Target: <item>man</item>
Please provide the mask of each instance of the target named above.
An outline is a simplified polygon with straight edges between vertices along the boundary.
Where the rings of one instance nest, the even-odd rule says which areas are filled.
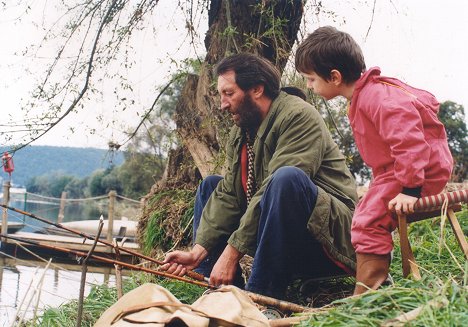
[[[354,181],[337,146],[333,141],[319,113],[309,104],[298,97],[280,91],[280,75],[276,68],[267,60],[251,54],[238,54],[222,60],[216,68],[217,86],[221,99],[221,109],[229,112],[235,124],[226,145],[227,171],[224,177],[210,176],[201,183],[197,193],[194,217],[194,247],[189,251],[175,251],[167,254],[162,270],[182,276],[190,268],[210,277],[210,283],[214,285],[231,284],[242,286],[239,261],[246,253],[254,258],[251,275],[246,286],[246,290],[274,297],[282,297],[293,275],[321,277],[345,271],[351,273],[355,270],[355,256],[350,240],[351,219],[357,197]]]

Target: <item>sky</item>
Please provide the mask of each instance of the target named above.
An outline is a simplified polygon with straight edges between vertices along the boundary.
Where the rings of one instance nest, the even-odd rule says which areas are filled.
[[[462,105],[468,110],[468,91],[466,79],[468,75],[468,21],[465,16],[468,11],[468,1],[456,0],[435,1],[419,0],[377,0],[373,15],[373,1],[322,0],[323,7],[336,13],[333,19],[326,12],[306,18],[308,24],[301,29],[305,35],[319,26],[332,25],[351,34],[361,46],[365,56],[367,67],[378,66],[382,69],[382,75],[396,77],[416,87],[428,90],[436,96],[440,102],[450,100]],[[141,49],[134,58],[143,68],[132,73],[137,100],[142,109],[148,108],[154,98],[155,86],[165,84],[177,67],[177,57],[181,60],[194,52],[180,43],[186,33],[178,21],[180,13],[173,8],[175,1],[160,0],[154,21],[155,29],[141,32],[135,44]],[[10,115],[21,120],[22,114],[20,108],[29,95],[35,82],[33,78],[25,73],[26,69],[33,69],[49,58],[32,59],[21,56],[21,51],[30,44],[38,43],[42,32],[25,18],[19,23],[10,15],[0,11],[0,105],[0,130],[7,128],[6,123]],[[136,112],[117,113],[109,94],[103,94],[80,113],[73,113],[43,137],[32,144],[106,148],[109,141],[121,142],[125,138],[122,132],[124,122],[130,128],[137,126],[140,120]],[[52,20],[56,14],[51,6],[42,5],[33,9],[30,18],[37,20]],[[197,28],[199,41],[203,41],[207,26],[203,18]],[[95,120],[96,114],[102,114],[107,121],[117,121],[108,127]],[[95,126],[95,133],[90,135],[85,125]],[[156,33],[156,43],[149,44],[150,35],[152,40]],[[50,52],[49,59],[54,56]]]

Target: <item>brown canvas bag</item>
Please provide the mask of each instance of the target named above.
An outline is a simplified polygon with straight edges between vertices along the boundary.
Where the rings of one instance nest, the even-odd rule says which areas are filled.
[[[205,327],[220,326],[243,326],[256,327],[269,326],[268,319],[260,312],[251,299],[235,286],[227,286],[203,295],[191,305],[181,303],[176,297],[163,287],[155,284],[144,284],[126,294],[107,310],[103,314],[96,323],[94,327],[134,327],[139,326],[152,327],[175,326]]]

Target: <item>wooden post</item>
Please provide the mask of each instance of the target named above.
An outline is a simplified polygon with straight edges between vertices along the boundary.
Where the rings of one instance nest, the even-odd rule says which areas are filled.
[[[62,223],[64,218],[65,206],[66,202],[67,192],[63,191],[61,195],[60,205],[59,210],[57,222],[60,223]]]
[[[3,277],[4,267],[6,267],[6,257],[2,256],[0,256],[0,290],[2,290],[3,282]]]
[[[10,181],[5,181],[3,187],[3,202],[4,206],[9,204],[10,194],[10,185],[11,187]],[[1,229],[1,233],[5,235],[7,234],[8,226],[8,210],[7,208],[3,208],[2,222]],[[7,243],[7,239],[4,238],[2,241],[6,243]]]
[[[108,227],[107,234],[107,242],[112,243],[113,239],[113,231],[114,213],[115,201],[117,193],[113,190],[109,192],[109,199],[108,216],[108,220],[107,229]]]

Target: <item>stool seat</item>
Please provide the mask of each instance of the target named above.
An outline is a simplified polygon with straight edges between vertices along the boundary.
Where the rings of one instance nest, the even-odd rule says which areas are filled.
[[[400,239],[400,243],[402,262],[403,276],[406,277],[411,274],[413,278],[417,279],[421,278],[419,270],[414,257],[408,237],[408,224],[427,219],[437,218],[441,216],[442,205],[446,207],[447,217],[454,232],[456,238],[465,256],[468,261],[468,244],[455,214],[455,212],[461,211],[461,203],[468,203],[468,190],[459,190],[459,191],[447,193],[442,193],[438,195],[419,199],[415,205],[415,213],[407,215],[404,214],[398,215],[398,228]]]

